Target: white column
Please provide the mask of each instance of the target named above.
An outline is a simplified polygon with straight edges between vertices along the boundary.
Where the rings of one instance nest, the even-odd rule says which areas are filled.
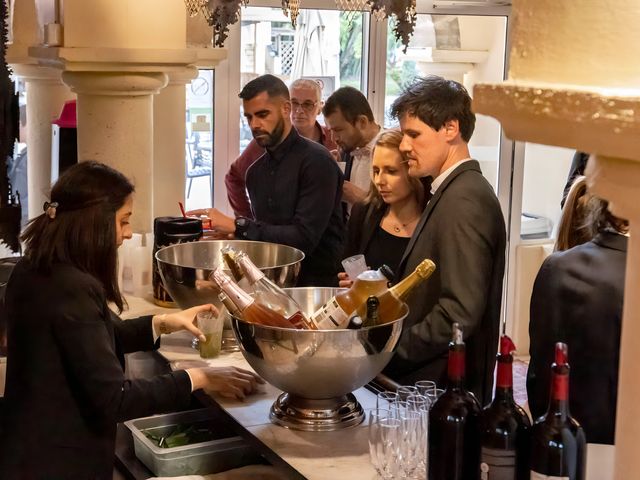
[[[167,84],[167,76],[163,73],[152,73],[84,72],[64,71],[62,78],[78,96],[77,112],[78,122],[78,154],[80,160],[95,160],[105,163],[122,172],[133,181],[136,190],[132,223],[134,232],[143,233],[152,232],[153,198],[153,95]]]
[[[73,99],[74,96],[67,86],[62,83],[60,71],[50,68],[26,64],[12,64],[11,66],[16,74],[25,80],[27,96],[27,166],[28,194],[28,218],[33,218],[41,214],[43,203],[48,200],[51,184],[51,145],[52,131],[51,122],[59,116],[65,101]]]
[[[154,96],[153,127],[154,131],[153,208],[153,217],[180,215],[178,201],[185,203],[185,122],[186,100],[185,85],[198,75],[197,68],[191,67],[178,71],[168,73],[169,83],[158,95]]]
[[[640,206],[638,200],[638,187],[640,183],[640,161],[634,161],[602,156],[595,156],[590,159],[587,172],[589,187],[596,195],[609,200],[614,215],[630,220],[631,228],[627,254],[624,304],[620,353],[615,447],[615,480],[621,480],[635,477],[628,472],[638,471],[640,464],[637,443],[640,436],[640,409],[638,400],[640,396],[640,384],[637,371],[640,364]]]

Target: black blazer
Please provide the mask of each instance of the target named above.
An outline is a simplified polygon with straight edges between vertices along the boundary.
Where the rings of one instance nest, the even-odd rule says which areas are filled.
[[[387,208],[387,204],[377,207],[371,203],[357,202],[352,208],[347,227],[347,235],[343,257],[344,258],[361,253],[366,252],[369,243],[374,233],[382,220]]]
[[[68,265],[56,265],[50,275],[38,274],[24,258],[16,266],[9,281],[5,297],[8,316],[8,351],[3,430],[0,435],[0,471],[3,478],[52,479],[112,479],[116,426],[117,422],[162,412],[186,408],[189,404],[191,385],[187,373],[182,371],[147,379],[124,380],[124,353],[154,348],[150,316],[122,322],[109,310],[101,285],[94,277]]]
[[[410,312],[403,326],[403,332],[395,355],[385,372],[398,381],[408,384],[420,379],[430,379],[442,386],[446,385],[448,346],[452,333],[452,323],[457,322],[462,326],[467,347],[466,377],[468,388],[474,392],[481,404],[488,404],[492,395],[493,374],[498,341],[503,277],[505,264],[506,231],[500,205],[491,185],[482,175],[478,162],[474,160],[463,163],[452,172],[439,187],[425,209],[401,261],[396,277],[404,278],[425,258],[431,258],[437,264],[435,273],[419,286],[409,299]]]
[[[530,318],[530,361],[527,379],[527,390],[530,409],[534,418],[544,415],[549,399],[550,366],[554,358],[554,344],[559,341],[568,343],[570,368],[570,413],[583,425],[588,443],[614,444],[620,340],[627,244],[628,237],[604,231],[591,241],[563,252],[554,253],[545,260],[536,278],[531,299]]]

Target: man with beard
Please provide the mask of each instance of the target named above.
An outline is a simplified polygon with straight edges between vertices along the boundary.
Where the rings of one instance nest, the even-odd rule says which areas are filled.
[[[299,79],[290,84],[289,90],[291,99],[291,121],[293,126],[299,134],[323,145],[330,151],[335,149],[336,145],[328,129],[318,123],[317,118],[321,111],[323,105],[322,98],[322,92],[319,84],[312,79]],[[251,209],[246,190],[245,177],[248,168],[259,158],[264,154],[265,150],[254,138],[247,146],[241,154],[231,165],[225,177],[225,183],[229,202],[236,216],[252,217]]]
[[[291,103],[288,90],[284,82],[272,75],[263,75],[247,83],[239,95],[243,102],[244,113],[255,141],[267,151],[247,170],[246,183],[254,218],[243,217],[231,218],[216,209],[194,210],[188,214],[205,214],[211,219],[211,229],[224,234],[233,234],[236,238],[285,244],[302,250],[305,254],[298,282],[298,286],[330,286],[336,284],[336,276],[340,268],[340,258],[344,233],[344,226],[340,203],[343,178],[339,168],[327,149],[321,145],[300,135],[291,125]]]
[[[372,153],[376,138],[381,128],[375,121],[372,110],[365,96],[358,90],[352,87],[342,87],[334,92],[327,100],[323,108],[323,114],[327,125],[330,129],[339,148],[338,159],[343,164],[345,177],[343,188],[343,201],[347,203],[349,210],[353,204],[364,200],[371,184],[371,165]]]

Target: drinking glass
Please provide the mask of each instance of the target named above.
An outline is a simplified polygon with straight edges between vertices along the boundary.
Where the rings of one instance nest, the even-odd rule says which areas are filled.
[[[385,409],[372,409],[367,410],[368,426],[368,438],[370,458],[371,462],[378,474],[382,476],[382,469],[380,461],[378,458],[377,443],[377,439],[380,434],[380,420],[385,419],[390,417],[390,411]]]
[[[436,387],[436,383],[434,381],[426,380],[422,380],[415,382],[415,386],[418,390],[418,393],[425,396],[429,394],[435,394]]]
[[[383,479],[388,480],[398,478],[400,467],[399,445],[400,439],[401,421],[396,418],[386,417],[388,418],[380,418],[378,422],[378,434],[375,439],[376,445],[376,457],[378,462],[380,475]]]
[[[406,400],[406,399],[409,395],[418,394],[418,390],[415,386],[411,385],[403,385],[405,386],[400,386],[397,388],[397,392],[400,397],[401,400]]]
[[[355,280],[359,274],[367,270],[367,265],[364,254],[358,254],[349,257],[342,260],[342,265],[345,271],[351,280]]]
[[[401,418],[402,414],[408,410],[408,405],[406,401],[398,400],[397,400],[390,404],[389,409],[391,413],[391,415],[395,418]]]
[[[409,395],[406,400],[408,405],[409,410],[419,412],[423,408],[429,408],[430,402],[429,398],[425,396],[421,395]]]
[[[394,402],[399,399],[399,395],[395,392],[386,391],[382,391],[377,394],[376,399],[376,407],[378,408],[382,407],[383,408],[388,408],[390,404]]]
[[[421,413],[414,411],[407,410],[400,413],[400,420],[401,424],[400,428],[399,449],[400,465],[403,477],[411,477],[418,466],[422,443],[422,430]]]
[[[207,339],[203,343],[200,339],[199,344],[200,358],[214,358],[220,353],[224,318],[222,315],[216,315],[212,310],[205,310],[207,311],[202,311],[197,314],[197,321],[198,327]]]

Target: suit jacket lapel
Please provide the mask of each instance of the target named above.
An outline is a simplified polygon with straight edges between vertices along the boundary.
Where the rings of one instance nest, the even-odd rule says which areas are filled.
[[[472,160],[463,163],[456,168],[444,181],[439,187],[425,208],[409,242],[402,257],[396,276],[396,280],[402,279],[406,262],[418,238],[421,234],[431,214],[446,188],[463,172],[467,170],[476,170],[481,173],[479,164],[476,160]]]

